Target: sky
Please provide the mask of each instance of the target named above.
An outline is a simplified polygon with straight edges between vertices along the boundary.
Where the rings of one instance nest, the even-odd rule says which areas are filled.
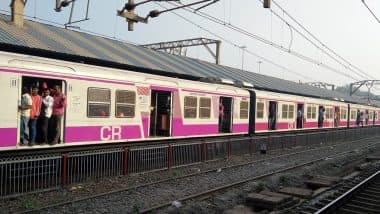
[[[360,0],[274,0],[271,10],[263,8],[261,0],[221,0],[201,10],[205,14],[219,19],[222,24],[217,24],[194,13],[180,9],[173,12],[162,13],[159,17],[150,19],[147,24],[141,23],[135,24],[134,31],[128,31],[127,22],[121,17],[116,16],[116,11],[121,9],[127,1],[123,0],[90,0],[89,13],[89,20],[75,24],[80,29],[135,44],[144,44],[202,37],[206,38],[222,40],[220,64],[293,81],[310,82],[321,81],[339,86],[365,79],[380,79],[380,25]],[[38,21],[45,20],[63,25],[69,20],[70,7],[63,8],[61,13],[54,12],[55,0],[28,0],[25,9],[25,15],[29,16]],[[150,2],[145,4],[137,6],[135,12],[141,16],[145,16],[152,10],[163,10],[179,4],[174,2]],[[207,61],[214,62],[213,58],[203,46],[187,48],[187,56]],[[85,17],[87,0],[76,0],[73,16],[73,20],[79,20]],[[379,19],[380,17],[380,0],[364,0]],[[1,0],[0,5],[0,12],[5,13],[11,11],[9,5],[12,0]],[[315,40],[285,14],[290,15],[320,41],[323,45]],[[373,89],[374,94],[380,94],[380,85]],[[246,34],[231,29],[231,27],[242,29]],[[197,0],[182,0],[181,3],[186,4]],[[258,41],[258,37],[265,40],[268,44]],[[338,54],[337,56],[327,50],[326,47]],[[280,5],[284,10],[279,9],[274,3]],[[280,46],[283,50],[273,47],[275,45]],[[280,20],[277,15],[287,21]],[[301,32],[306,38],[301,35],[296,31]],[[307,58],[308,61],[299,58]],[[211,45],[212,50],[216,47]],[[312,40],[314,44],[307,40]]]

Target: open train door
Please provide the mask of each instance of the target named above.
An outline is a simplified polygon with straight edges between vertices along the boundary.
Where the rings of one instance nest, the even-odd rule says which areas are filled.
[[[151,95],[151,109],[152,107],[150,118],[150,136],[154,137],[157,136],[163,136],[161,137],[170,136],[171,134],[171,123],[172,101],[172,96],[171,92],[166,91],[162,91],[152,90]]]
[[[232,108],[233,102],[231,97],[220,97],[219,104],[219,133],[229,133],[231,132],[233,111],[232,112]]]
[[[302,129],[303,127],[304,111],[304,105],[303,103],[299,103],[298,105],[297,103],[297,119],[296,123],[297,129]]]
[[[334,127],[339,127],[341,115],[340,114],[340,107],[337,107],[336,105],[334,112]]]
[[[277,102],[274,101],[270,101],[269,103],[269,107],[268,122],[268,130],[276,130],[277,116],[277,111],[278,107],[276,106],[278,106]]]
[[[65,136],[66,116],[66,107],[62,107],[63,111],[60,115],[52,115],[48,118],[45,112],[46,107],[41,103],[46,91],[49,96],[54,97],[56,93],[56,89],[60,90],[65,96],[58,100],[63,103],[65,99],[67,100],[66,93],[67,83],[63,80],[29,76],[22,76],[21,79],[20,91],[19,97],[23,100],[23,95],[28,93],[32,100],[33,95],[39,95],[41,98],[40,104],[34,107],[34,113],[38,108],[40,113],[38,117],[25,119],[21,112],[19,119],[19,145],[48,144],[46,143],[59,144],[64,143]],[[32,114],[32,110],[27,110],[29,111],[28,115]],[[21,100],[19,105],[23,105]]]

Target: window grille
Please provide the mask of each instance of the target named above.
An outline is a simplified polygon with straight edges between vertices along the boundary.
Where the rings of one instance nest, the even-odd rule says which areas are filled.
[[[118,90],[116,92],[116,107],[115,116],[119,118],[131,118],[135,117],[135,110],[136,98],[136,94],[134,91]]]
[[[87,115],[89,117],[103,117],[105,118],[110,116],[111,97],[111,93],[110,89],[100,88],[88,88],[87,94],[88,98],[88,102]]]
[[[187,118],[196,118],[197,116],[197,97],[191,96],[186,96],[184,99],[184,117]]]

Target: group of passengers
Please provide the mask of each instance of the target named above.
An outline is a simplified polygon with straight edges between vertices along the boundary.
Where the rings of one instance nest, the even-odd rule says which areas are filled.
[[[19,108],[21,115],[21,144],[33,146],[37,142],[41,144],[49,144],[53,145],[60,142],[61,125],[62,118],[67,104],[65,95],[62,92],[61,86],[57,85],[50,89],[48,88],[46,83],[42,83],[42,95],[39,94],[39,87],[35,85],[28,87],[23,87],[23,91]]]
[[[364,113],[362,110],[362,112],[359,110],[357,110],[356,125],[358,126],[362,126],[363,128],[364,122],[365,120],[365,125],[368,125],[369,117],[369,113],[367,109]]]

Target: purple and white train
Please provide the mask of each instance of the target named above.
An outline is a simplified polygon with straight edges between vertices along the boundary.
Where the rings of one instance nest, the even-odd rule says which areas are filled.
[[[325,109],[322,128],[332,128],[356,126],[357,112],[363,112],[364,116],[363,124],[369,126],[380,124],[379,118],[380,108],[365,105],[351,104],[341,101],[333,101],[257,90],[249,87],[238,87],[231,85],[192,81],[124,70],[89,65],[6,52],[0,52],[0,99],[2,103],[0,118],[0,150],[11,150],[41,148],[50,145],[23,146],[20,142],[20,114],[17,108],[20,102],[22,88],[32,85],[43,86],[61,85],[67,98],[67,106],[62,123],[61,142],[53,146],[67,146],[89,144],[100,144],[113,142],[140,141],[227,135],[238,135],[318,128],[318,114],[321,107]]]

